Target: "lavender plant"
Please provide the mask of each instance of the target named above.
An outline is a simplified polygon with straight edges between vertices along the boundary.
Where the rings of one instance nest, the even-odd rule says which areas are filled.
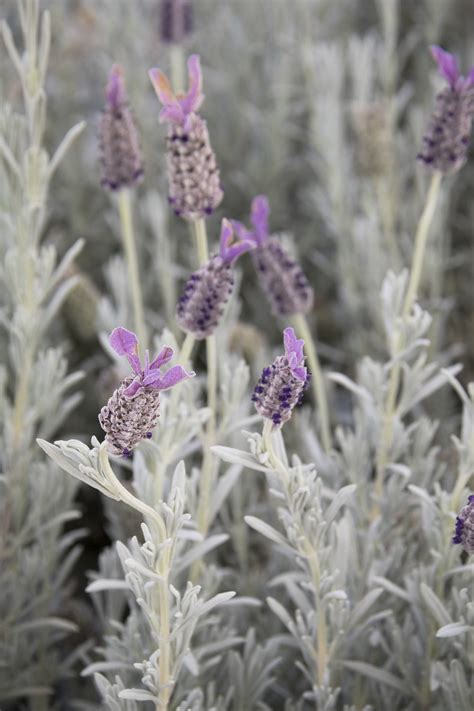
[[[9,89],[0,117],[3,289],[2,554],[8,552],[2,592],[0,695],[7,708],[396,710],[469,710],[472,683],[474,618],[472,604],[473,393],[469,256],[473,234],[471,134],[474,74],[462,76],[456,59],[442,45],[469,59],[467,8],[451,1],[289,2],[280,0],[236,4],[233,0],[48,3],[61,30],[54,43],[47,124],[43,123],[43,68],[48,36],[48,19],[37,47],[32,29],[38,21],[34,0],[20,2],[27,51],[20,57],[8,32],[5,40],[22,82]],[[100,132],[101,157],[97,158],[97,130],[91,128],[50,194],[44,143],[54,143],[63,127],[87,113]],[[69,375],[64,357],[43,348],[63,337],[65,324],[76,347],[68,346],[72,367],[82,366],[85,403],[69,421],[77,375]],[[85,234],[88,246],[74,265],[79,246],[73,246],[54,271],[53,252],[39,238]],[[65,633],[73,630],[63,609],[74,579],[80,600],[73,601],[85,644],[70,656]],[[146,68],[162,104],[163,144],[156,128],[156,99],[148,86]],[[25,117],[15,115],[15,86],[27,96]],[[83,537],[88,561],[63,552]],[[71,499],[78,493],[84,520],[66,534],[76,516]],[[101,120],[102,77],[112,68]],[[200,59],[206,72],[205,120]],[[75,328],[87,306],[87,331]]]
[[[62,527],[79,516],[73,505],[75,486],[39,457],[35,441],[36,436],[51,436],[80,400],[80,394],[70,392],[82,378],[80,373],[68,374],[64,351],[50,335],[50,328],[76,279],[65,275],[84,244],[80,239],[59,261],[55,247],[43,240],[47,220],[49,189],[55,172],[84,126],[81,122],[69,131],[53,154],[49,154],[44,143],[47,105],[45,86],[51,38],[49,12],[40,14],[38,1],[28,0],[19,3],[23,49],[18,49],[9,26],[4,22],[2,26],[3,41],[15,70],[22,99],[21,109],[7,102],[2,103],[0,126],[1,223],[1,305],[2,349],[0,409],[2,413],[0,501],[1,534],[0,557],[2,574],[0,654],[0,698],[3,704],[19,703],[23,699],[34,709],[46,709],[55,684],[67,675],[70,661],[59,653],[59,645],[76,627],[67,617],[68,579],[79,552],[76,544],[81,532],[65,533]]]

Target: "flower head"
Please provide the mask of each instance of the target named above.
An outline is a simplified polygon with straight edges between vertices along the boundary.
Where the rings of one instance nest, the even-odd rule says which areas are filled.
[[[101,117],[100,130],[101,163],[102,171],[102,185],[107,189],[114,191],[134,185],[143,178],[143,164],[138,133],[134,117],[129,105],[122,68],[117,64],[112,67],[106,89],[106,104]]]
[[[200,64],[200,59],[198,55],[191,55],[187,61],[188,75],[188,90],[186,93],[175,95],[172,90],[170,82],[164,73],[159,68],[153,68],[149,70],[149,76],[157,95],[163,106],[159,116],[161,122],[169,122],[173,124],[181,125],[185,130],[189,130],[191,123],[191,116],[197,112],[201,105],[204,99],[202,92],[202,74]]]
[[[468,498],[468,502],[461,510],[456,519],[455,532],[452,542],[455,544],[461,544],[464,549],[467,553],[474,553],[474,495],[470,495]]]
[[[290,419],[292,411],[296,405],[300,404],[303,393],[307,386],[310,376],[304,364],[304,355],[303,351],[304,341],[297,338],[293,329],[289,327],[283,331],[284,347],[284,355],[278,356],[271,365],[263,369],[261,377],[254,390],[252,399],[259,414],[272,421],[274,427],[278,427]]]
[[[202,218],[212,214],[223,198],[223,191],[216,159],[210,140],[206,122],[197,112],[203,101],[200,60],[198,55],[192,55],[188,60],[189,89],[186,93],[175,95],[168,79],[159,69],[150,69],[149,75],[158,97],[163,105],[160,115],[160,120],[168,123],[167,150],[167,163],[169,187],[169,202],[177,216],[190,220]]]
[[[234,242],[234,232],[232,224],[229,220],[224,219],[221,226],[220,243],[220,252],[212,256],[207,263],[191,274],[186,284],[177,306],[177,321],[182,329],[200,339],[208,337],[217,328],[233,289],[234,281],[233,264],[240,255],[254,247],[253,241],[246,239],[238,239]]]
[[[252,253],[252,258],[259,277],[260,284],[270,303],[273,313],[283,317],[300,313],[307,313],[312,307],[314,294],[306,276],[297,261],[293,259],[277,237],[269,233],[269,201],[263,194],[254,198],[251,205],[250,221],[253,229],[249,230],[241,223],[233,220],[233,226],[240,239],[253,242],[255,248]]]
[[[106,439],[112,453],[128,456],[133,448],[141,441],[151,436],[152,429],[156,426],[159,415],[159,393],[176,385],[180,382],[195,375],[193,371],[189,373],[180,365],[173,366],[163,374],[160,369],[173,358],[173,349],[165,345],[154,360],[150,362],[149,353],[145,351],[145,362],[143,368],[138,353],[138,339],[134,333],[124,328],[115,328],[110,337],[110,344],[117,354],[127,358],[134,374],[124,379],[118,389],[113,393],[108,402],[102,409],[99,416],[99,421],[106,434]]]
[[[446,175],[457,172],[466,163],[474,108],[474,66],[466,77],[460,75],[458,61],[454,56],[437,46],[431,46],[431,53],[438,65],[439,72],[448,82],[449,86],[445,87],[436,97],[436,105],[426,132],[423,138],[423,147],[417,158],[427,166]]]

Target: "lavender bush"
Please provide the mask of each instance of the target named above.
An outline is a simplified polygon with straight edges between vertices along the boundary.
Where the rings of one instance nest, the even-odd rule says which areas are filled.
[[[0,414],[0,705],[2,709],[233,711],[259,709],[338,711],[467,711],[471,708],[474,659],[474,354],[472,300],[474,58],[470,33],[474,9],[464,0],[333,2],[329,0],[145,0],[133,4],[123,0],[5,0],[2,26],[0,136]]]

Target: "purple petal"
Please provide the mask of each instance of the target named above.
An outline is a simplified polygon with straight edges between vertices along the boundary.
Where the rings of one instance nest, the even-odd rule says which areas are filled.
[[[151,363],[149,367],[149,371],[159,368],[165,364],[170,361],[173,356],[174,352],[172,348],[168,346],[164,346],[161,350],[158,355]]]
[[[453,55],[447,52],[437,45],[431,45],[431,53],[438,65],[439,73],[449,82],[452,87],[454,87],[460,75],[457,58]]]
[[[123,73],[122,69],[119,64],[114,64],[110,73],[106,93],[107,103],[114,109],[126,100],[126,94]]]
[[[220,241],[220,255],[225,262],[230,263],[234,261],[243,253],[255,247],[254,242],[250,239],[235,242],[232,244],[234,237],[233,223],[227,219],[223,218],[221,226]]]
[[[200,56],[195,54],[189,57],[187,63],[189,82],[189,88],[186,94],[178,99],[180,105],[185,115],[188,115],[197,111],[201,105],[204,99],[202,92],[202,74],[200,64]]]
[[[470,86],[474,86],[474,66],[471,68],[467,77]]]
[[[167,122],[179,124],[182,124],[185,118],[185,116],[181,107],[177,102],[175,105],[170,105],[166,106],[160,111],[159,116],[159,121],[162,123]]]
[[[109,340],[110,344],[118,355],[124,355],[136,353],[138,344],[138,339],[134,333],[122,327],[118,327],[113,330]]]
[[[246,228],[244,224],[236,220],[231,220],[231,224],[234,231],[238,238],[243,241],[246,240],[253,240],[253,233]]]
[[[256,246],[255,242],[251,240],[247,240],[235,244],[226,250],[225,261],[231,263],[235,261],[240,255],[255,248]]]
[[[171,368],[153,384],[155,388],[162,390],[168,389],[176,385],[183,380],[196,376],[194,372],[187,372],[181,365],[176,365]]]
[[[136,377],[132,382],[123,392],[124,396],[130,399],[143,387],[143,383],[140,377]]]
[[[226,262],[226,257],[230,244],[234,237],[233,225],[229,220],[224,218],[221,223],[220,240],[220,255]]]
[[[143,378],[141,382],[142,382],[143,386],[150,386],[160,388],[161,378],[162,380],[162,373],[158,370],[148,372]]]
[[[293,372],[296,377],[302,381],[306,381],[307,377],[307,371],[306,367],[302,366],[298,366],[293,369]]]
[[[118,355],[125,355],[135,373],[141,373],[141,364],[137,352],[138,344],[138,340],[135,334],[122,327],[118,327],[113,330],[109,340],[110,344]]]
[[[268,222],[269,212],[270,212],[268,199],[263,195],[259,195],[252,200],[251,211],[251,221],[255,230],[255,234],[258,244],[261,244],[269,234]]]
[[[285,353],[292,367],[298,365],[303,362],[304,358],[303,348],[304,344],[304,339],[297,339],[293,328],[289,327],[284,330],[284,341]]]

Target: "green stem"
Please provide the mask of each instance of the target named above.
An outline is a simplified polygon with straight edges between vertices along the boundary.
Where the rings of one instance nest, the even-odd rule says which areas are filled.
[[[307,561],[308,566],[314,590],[314,601],[317,620],[317,628],[314,651],[315,669],[315,681],[320,688],[325,682],[326,671],[329,661],[327,638],[327,626],[324,606],[321,602],[320,591],[321,572],[318,554],[307,535],[300,517],[295,515],[291,509],[290,484],[289,472],[276,453],[273,444],[273,423],[266,419],[263,427],[262,438],[269,457],[269,461],[271,466],[279,476],[283,485],[289,507],[298,531],[298,542],[300,553]]]
[[[415,247],[413,255],[409,282],[405,298],[402,316],[405,318],[409,315],[416,299],[420,283],[429,230],[433,219],[439,195],[442,178],[442,173],[436,170],[433,174],[422,215],[419,222],[415,238]]]
[[[174,93],[177,94],[185,91],[185,78],[186,78],[184,54],[182,46],[179,44],[172,43],[170,47],[170,67],[171,83]]]
[[[207,403],[210,411],[209,418],[207,422],[204,453],[200,486],[200,494],[198,508],[198,529],[204,536],[207,532],[209,527],[210,500],[214,477],[213,476],[214,471],[213,467],[214,459],[211,450],[215,438],[216,418],[217,396],[217,345],[215,335],[211,335],[206,341],[207,363],[208,374],[207,383]]]
[[[193,221],[192,224],[196,240],[198,257],[198,262],[200,266],[201,266],[207,262],[209,258],[208,246],[207,241],[207,233],[205,220],[202,218]]]
[[[122,501],[141,513],[147,519],[154,524],[157,534],[158,545],[162,544],[168,538],[165,523],[160,514],[154,509],[133,495],[120,481],[115,474],[110,464],[105,444],[104,442],[99,449],[99,461],[102,469],[107,472],[107,477],[113,484],[114,488]]]
[[[167,430],[160,447],[160,458],[156,465],[154,479],[155,484],[154,491],[155,489],[154,499],[156,504],[163,499],[164,484],[168,465],[172,459],[173,451],[172,447],[173,431],[170,426]],[[195,342],[195,338],[192,334],[188,333],[183,342],[177,364],[184,366],[189,362]],[[171,393],[166,414],[166,418],[168,422],[172,421],[176,414],[180,391],[179,387],[174,387]]]
[[[214,460],[211,450],[215,438],[217,401],[217,347],[216,338],[213,334],[206,339],[207,371],[207,404],[210,410],[210,414],[206,426],[206,430],[203,445],[204,449],[200,483],[197,516],[198,530],[205,536],[209,528],[210,504],[211,493],[214,480]],[[205,220],[201,218],[193,221],[193,230],[195,234],[199,266],[205,264],[209,258],[206,225]],[[190,576],[193,581],[197,576],[199,565],[199,560],[192,567]]]
[[[167,711],[172,689],[170,669],[171,670],[170,624],[170,613],[168,577],[169,571],[162,571],[163,578],[159,584],[159,648],[160,652],[159,659],[159,680],[160,684],[159,701],[156,707],[157,711]]]
[[[331,450],[331,438],[329,412],[322,372],[315,344],[306,319],[303,314],[298,314],[293,317],[293,320],[297,334],[305,340],[305,349],[312,377],[312,384],[315,402],[315,406],[319,407],[319,412],[322,442],[324,449],[327,453]]]
[[[128,272],[129,286],[132,303],[134,318],[134,325],[140,345],[141,351],[147,349],[147,335],[144,316],[143,302],[134,234],[133,228],[131,202],[131,194],[129,189],[125,188],[118,193],[118,205],[125,253]]]
[[[433,219],[440,190],[442,175],[439,171],[434,171],[424,207],[416,232],[415,243],[409,280],[402,311],[402,320],[405,321],[409,315],[416,300],[421,278],[429,230]],[[376,498],[371,514],[372,521],[380,514],[380,504],[383,494],[385,469],[388,463],[393,436],[394,419],[396,412],[397,395],[399,387],[401,372],[401,363],[397,360],[392,369],[390,375],[381,441],[377,457],[377,471],[375,483],[375,492]],[[399,355],[405,346],[403,338],[398,334],[395,340],[393,356]]]
[[[170,634],[170,619],[169,586],[168,581],[170,566],[169,551],[162,550],[157,568],[161,579],[158,584],[158,596],[157,603],[159,624],[155,625],[159,640],[159,679],[160,683],[159,702],[156,708],[160,711],[166,711],[172,691],[172,686],[170,677],[171,659]],[[155,510],[130,493],[122,484],[116,476],[110,464],[104,443],[99,450],[99,459],[102,469],[106,471],[109,479],[123,502],[142,513],[147,520],[154,525],[158,546],[164,543],[168,537],[166,525],[160,514]]]

